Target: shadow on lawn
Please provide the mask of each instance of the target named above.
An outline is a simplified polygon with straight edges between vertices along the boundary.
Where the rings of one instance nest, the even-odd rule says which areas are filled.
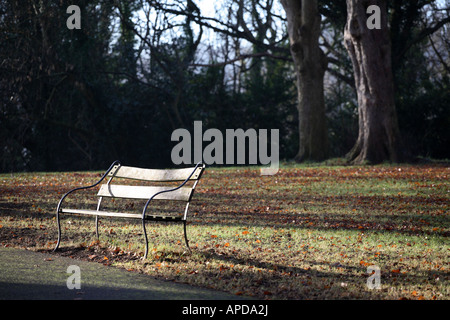
[[[214,223],[232,226],[251,226],[283,228],[296,227],[307,229],[323,230],[332,229],[367,230],[402,233],[409,235],[424,234],[448,237],[450,232],[443,230],[449,226],[445,211],[448,200],[441,197],[432,198],[421,196],[408,197],[404,196],[372,196],[346,194],[334,196],[291,194],[283,194],[282,198],[272,193],[266,192],[259,194],[248,192],[244,194],[218,194],[206,192],[200,195],[198,199],[192,202],[192,210],[197,211],[199,216],[192,218],[196,224],[205,224]],[[430,209],[429,205],[435,207]]]
[[[245,193],[231,194],[225,187],[219,190],[209,191],[198,194],[191,203],[188,221],[197,225],[217,224],[227,226],[289,228],[291,227],[314,230],[350,230],[391,232],[412,235],[422,234],[448,237],[450,232],[445,230],[448,226],[448,221],[445,210],[449,200],[439,197],[434,198],[418,196],[413,197],[397,196],[386,197],[373,195],[369,196],[345,194],[336,196],[329,196],[305,194],[285,193],[281,196],[267,191],[257,193],[249,191]],[[54,219],[56,208],[49,207],[49,201],[24,197],[24,201],[8,202],[0,200],[0,215],[7,215],[48,219]],[[168,210],[168,207],[161,207],[156,204],[152,209]],[[138,204],[133,211],[140,212]],[[90,207],[95,206],[95,202],[91,202]]]
[[[224,265],[235,265],[246,266],[245,271],[238,271],[233,275],[230,267],[228,274],[230,280],[246,277],[249,284],[256,286],[251,294],[255,294],[260,297],[265,296],[263,292],[266,288],[270,290],[279,291],[273,293],[289,299],[351,299],[355,298],[374,299],[381,299],[386,292],[392,290],[402,291],[406,288],[426,286],[431,283],[444,282],[448,279],[448,274],[442,270],[411,272],[402,274],[383,269],[380,276],[381,290],[370,290],[367,285],[367,281],[370,276],[366,267],[360,266],[345,265],[338,263],[333,264],[308,260],[301,261],[310,267],[302,268],[269,262],[264,262],[250,258],[243,258],[239,259],[233,256],[226,255],[211,251],[201,253],[205,261],[212,260],[222,261]],[[259,273],[248,271],[257,268],[264,270]],[[211,272],[211,278],[217,277],[220,272]],[[222,278],[228,277],[222,274]]]

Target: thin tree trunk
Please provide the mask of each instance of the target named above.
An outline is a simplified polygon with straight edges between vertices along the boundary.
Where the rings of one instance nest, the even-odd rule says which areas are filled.
[[[327,65],[327,61],[323,52],[319,47],[320,25],[321,19],[318,10],[318,5],[316,0],[280,0],[287,14],[288,28],[292,56],[294,61],[297,78],[299,125],[299,151],[295,158],[298,162],[306,160],[322,160],[327,158],[329,149],[327,131],[325,112],[324,93],[324,75]]]
[[[348,160],[356,164],[367,163],[379,163],[385,161],[397,162],[403,160],[400,151],[400,137],[395,106],[394,83],[391,62],[391,45],[387,20],[387,7],[386,0],[347,0],[347,9],[348,13],[347,22],[344,33],[344,42],[353,64],[358,103],[359,121],[359,134],[355,145],[347,156]],[[369,5],[377,5],[381,10],[380,18],[381,24],[381,29],[368,29],[367,24],[368,16],[366,12]]]

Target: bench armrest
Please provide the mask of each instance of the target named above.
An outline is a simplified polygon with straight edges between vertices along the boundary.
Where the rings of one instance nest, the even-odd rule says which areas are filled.
[[[183,183],[182,183],[178,186],[172,189],[160,191],[152,195],[145,205],[142,214],[142,218],[145,219],[145,215],[149,204],[156,196],[162,193],[172,192],[177,190],[184,186],[190,179],[192,176],[200,166],[204,166],[206,165],[201,162],[198,162],[197,164],[190,175],[185,179]],[[196,184],[198,181],[198,180],[194,183]],[[194,186],[193,189],[195,186],[194,184]],[[191,196],[192,198],[192,193]],[[190,200],[189,198],[189,200],[188,203]]]
[[[80,190],[89,189],[94,187],[100,184],[113,168],[114,166],[119,164],[120,166],[120,162],[117,160],[116,162],[115,160],[106,172],[100,179],[100,180],[95,183],[95,184],[88,186],[81,187],[75,188],[71,190],[65,194],[63,196],[60,200],[57,207],[57,214],[59,214],[61,206],[66,197],[70,194],[76,191]]]

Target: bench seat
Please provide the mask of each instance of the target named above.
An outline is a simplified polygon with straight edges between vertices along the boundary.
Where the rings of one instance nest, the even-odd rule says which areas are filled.
[[[100,216],[116,217],[125,218],[131,218],[142,219],[142,214],[123,213],[119,212],[99,211],[95,210],[75,209],[61,209],[61,213],[81,214],[85,215]],[[155,215],[151,215],[147,214],[145,217],[145,220],[158,221],[181,221],[183,218],[183,216],[171,216]]]

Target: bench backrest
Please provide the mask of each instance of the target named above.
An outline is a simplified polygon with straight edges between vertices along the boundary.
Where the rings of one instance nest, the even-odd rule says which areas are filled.
[[[171,182],[175,181],[184,182],[189,178],[189,181],[194,181],[193,186],[183,186],[174,191],[161,193],[154,197],[155,200],[176,200],[189,202],[196,186],[204,170],[205,166],[201,165],[197,167],[178,169],[147,169],[125,166],[115,165],[108,174],[110,178],[108,183],[101,185],[100,189],[97,195],[101,197],[109,197],[133,199],[140,199],[147,200],[156,193],[167,190],[174,189],[174,186],[139,186],[111,184],[112,178],[121,178],[157,182]]]

